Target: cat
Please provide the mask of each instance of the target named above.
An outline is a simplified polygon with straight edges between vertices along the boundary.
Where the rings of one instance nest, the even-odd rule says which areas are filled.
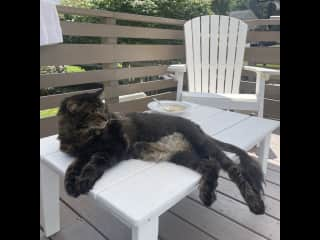
[[[101,99],[103,88],[95,92],[76,95],[66,98],[61,102],[58,114],[58,137],[61,151],[65,152],[75,157],[75,159],[68,168],[66,172],[64,184],[66,191],[70,196],[77,197],[81,194],[87,194],[104,172],[120,162],[133,158],[149,161],[168,161],[191,169],[201,174],[201,178],[199,186],[199,197],[204,206],[211,206],[216,199],[215,191],[217,187],[219,174],[221,169],[227,172],[230,178],[238,187],[251,212],[255,214],[264,214],[265,208],[263,197],[263,189],[264,177],[260,165],[243,150],[235,146],[217,140],[206,134],[196,123],[182,117],[153,113],[139,113],[135,112],[124,114],[110,112]],[[238,164],[228,158],[224,151],[234,153],[239,157],[240,163]]]

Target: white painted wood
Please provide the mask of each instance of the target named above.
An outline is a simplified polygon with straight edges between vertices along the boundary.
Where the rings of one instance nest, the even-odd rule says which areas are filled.
[[[225,86],[224,93],[231,93],[232,91],[232,87],[234,70],[235,64],[234,66],[235,61],[235,57],[238,31],[239,20],[238,20],[234,18],[230,18],[229,28],[228,39],[227,59],[226,73],[225,80]]]
[[[279,76],[280,74],[280,70],[271,69],[258,67],[250,66],[244,66],[243,69],[247,71],[252,71],[256,73],[256,93],[258,105],[258,115],[259,117],[263,117],[264,107],[264,103],[265,85],[265,81],[268,81],[270,78],[270,76]]]
[[[255,73],[259,72],[267,74],[271,76],[280,76],[280,70],[276,69],[265,68],[261,67],[251,66],[243,66],[243,69],[247,71],[257,72]],[[267,80],[266,78],[265,80]]]
[[[233,81],[232,93],[239,93],[239,89],[241,76],[242,68],[243,64],[245,47],[247,34],[248,28],[247,24],[243,23],[245,22],[240,21],[239,24],[238,30],[237,47],[235,59],[235,65]]]
[[[224,111],[222,110],[217,108],[209,107],[203,105],[199,105],[191,103],[193,105],[192,110],[183,114],[182,117],[189,119],[197,123],[202,123],[207,119],[216,114],[221,113]]]
[[[219,33],[219,40],[218,61],[218,66],[217,87],[217,92],[220,93],[224,93],[225,77],[226,66],[227,48],[228,35],[229,23],[229,17],[225,16],[220,16]]]
[[[202,16],[201,19],[201,68],[202,72],[201,79],[202,89],[201,87],[201,92],[208,92],[209,90],[209,41],[209,32],[210,16]]]
[[[240,113],[228,112],[224,111],[222,112],[214,115],[208,118],[203,119],[202,121],[198,121],[197,123],[200,124],[201,128],[209,135],[213,136],[221,132],[246,119],[250,117],[249,115],[239,114]]]
[[[189,91],[194,91],[195,89],[194,69],[194,64],[193,45],[192,26],[192,21],[190,20],[191,21],[187,21],[184,26],[185,37],[185,41],[186,59],[187,66],[188,80],[188,85]]]
[[[200,17],[199,17],[192,19],[192,28],[193,46],[194,64],[195,88],[195,92],[201,92],[201,67],[201,48],[200,29]]]
[[[259,72],[257,72],[256,77],[256,92],[258,104],[258,117],[262,117],[263,119],[264,103],[265,85],[265,82],[261,75],[263,75]]]
[[[57,138],[57,135],[52,135],[54,136],[51,136],[43,138],[40,139],[40,156],[42,155],[46,155],[59,151],[60,142],[59,141]]]
[[[138,227],[134,227],[132,231],[132,240],[158,240],[159,224],[159,218],[157,217],[151,219],[149,219],[148,222],[143,225]]]
[[[182,72],[175,72],[175,78],[177,81],[177,92],[176,99],[177,101],[181,101],[182,97],[184,78],[184,73]]]
[[[159,216],[195,189],[200,178],[199,174],[189,169],[167,162],[161,162],[146,171],[142,172],[116,184],[101,192],[96,194],[96,200],[110,209],[113,213],[124,221],[130,223],[135,226],[143,225],[150,218],[154,216]],[[146,193],[152,193],[146,197]],[[156,187],[157,191],[154,190]]]
[[[217,85],[216,81],[217,77],[218,61],[218,56],[219,30],[219,16],[217,15],[211,15],[210,18],[210,76],[209,89],[211,93],[215,93]]]
[[[43,228],[46,238],[56,233],[60,230],[60,223],[59,200],[59,175],[42,163],[40,161],[40,196],[41,220],[41,225]]]
[[[217,94],[211,93],[201,93],[183,92],[182,95],[182,100],[202,105],[224,109],[250,110],[258,111],[258,107],[257,98],[255,94],[223,94],[215,93]]]
[[[267,171],[268,159],[269,159],[270,141],[271,137],[270,134],[266,136],[260,144],[259,147],[259,160],[262,166],[262,169],[264,173],[265,175]]]
[[[230,143],[239,147],[245,150],[249,150],[274,130],[280,126],[279,122],[277,121],[267,119],[263,119],[256,117],[250,117],[229,128],[222,132],[214,136],[219,140]]]
[[[172,64],[174,65],[170,65],[167,70],[171,72],[186,72],[187,69],[186,64]]]

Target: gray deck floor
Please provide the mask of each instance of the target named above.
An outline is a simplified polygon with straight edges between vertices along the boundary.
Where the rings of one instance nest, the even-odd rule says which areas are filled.
[[[235,185],[224,174],[220,177],[216,202],[209,208],[200,205],[197,194],[193,194],[179,203],[160,218],[160,238],[164,240],[182,240],[186,239],[203,240],[217,239],[222,240],[242,239],[246,240],[253,239],[280,239],[280,128],[272,136],[268,170],[266,178],[265,200],[267,207],[266,214],[262,216],[256,216],[250,213]],[[104,240],[109,238],[77,212],[69,207],[65,202],[60,201],[61,213],[61,231],[50,238],[52,240]],[[206,216],[194,222],[193,216],[199,215],[199,211],[204,213],[199,216]],[[48,239],[44,237],[40,227],[40,240]],[[254,149],[251,154],[255,156]],[[173,223],[177,227],[172,227]],[[179,231],[179,229],[184,229],[184,231]]]

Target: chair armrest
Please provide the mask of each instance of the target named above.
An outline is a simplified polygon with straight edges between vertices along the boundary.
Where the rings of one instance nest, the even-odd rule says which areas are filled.
[[[266,68],[251,66],[244,66],[243,69],[249,71],[255,72],[255,73],[260,75],[263,80],[269,80],[270,76],[279,76],[280,74],[280,70],[274,69]]]
[[[186,72],[186,64],[173,64],[175,65],[170,65],[167,70],[170,72],[178,72],[182,73]]]

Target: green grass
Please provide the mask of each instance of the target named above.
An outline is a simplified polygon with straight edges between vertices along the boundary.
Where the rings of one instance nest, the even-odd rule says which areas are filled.
[[[56,116],[59,108],[57,107],[55,108],[53,108],[40,111],[40,119],[49,118],[47,117],[52,117]]]
[[[269,68],[280,69],[280,64],[265,64],[265,66],[262,64],[256,64],[257,67],[264,67]]]
[[[85,69],[82,68],[78,66],[67,65],[63,68],[66,70],[64,71],[68,73],[77,72],[85,72]]]

